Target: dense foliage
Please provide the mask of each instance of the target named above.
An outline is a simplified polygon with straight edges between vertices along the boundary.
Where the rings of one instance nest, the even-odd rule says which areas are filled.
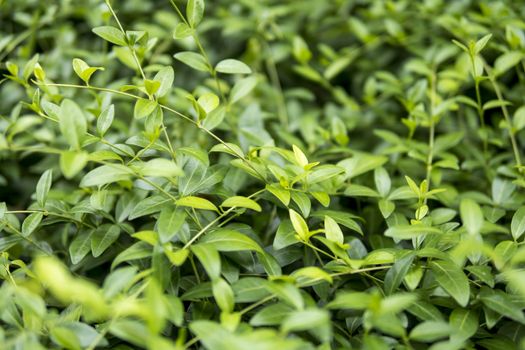
[[[516,349],[525,347],[525,246],[525,165],[525,5],[524,1],[226,0],[0,0],[0,349],[208,349],[212,350],[361,349]]]

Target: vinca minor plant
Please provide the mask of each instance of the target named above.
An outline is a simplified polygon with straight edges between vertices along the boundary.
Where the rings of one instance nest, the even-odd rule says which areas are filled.
[[[525,2],[505,0],[382,0],[257,0],[0,0],[0,350],[68,349],[231,350],[428,349],[525,349]]]

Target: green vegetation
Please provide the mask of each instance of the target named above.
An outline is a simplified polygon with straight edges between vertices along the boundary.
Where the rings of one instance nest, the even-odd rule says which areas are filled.
[[[525,59],[525,1],[225,0],[0,0],[0,348],[8,350],[69,349],[229,350],[348,349],[525,349]]]

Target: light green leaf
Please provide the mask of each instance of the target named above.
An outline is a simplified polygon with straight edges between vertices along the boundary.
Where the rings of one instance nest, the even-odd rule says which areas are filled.
[[[201,209],[206,210],[217,211],[218,213],[218,209],[213,203],[206,199],[198,197],[192,196],[186,196],[188,197],[183,197],[178,200],[177,200],[176,204],[179,206],[191,207],[195,209]]]
[[[377,190],[382,197],[387,197],[390,191],[391,187],[391,180],[389,175],[387,171],[382,167],[379,167],[374,170],[374,175],[375,185]]]
[[[174,79],[174,70],[170,65],[159,70],[154,77],[154,80],[160,82],[160,85],[158,89],[155,94],[159,98],[165,96],[169,92],[172,87]]]
[[[454,340],[460,340],[462,341],[468,339],[475,334],[478,328],[478,317],[476,311],[471,309],[459,309],[454,309],[450,315],[450,320],[449,322],[452,330],[451,339]]]
[[[406,240],[411,239],[425,235],[430,234],[439,234],[443,232],[440,229],[433,227],[432,227],[419,224],[415,225],[403,225],[395,226],[388,228],[385,232],[385,236],[394,238],[395,239]]]
[[[204,0],[188,0],[187,6],[186,9],[186,15],[188,22],[192,28],[195,28],[201,21],[203,17],[205,5]]]
[[[248,66],[244,63],[238,60],[234,59],[226,59],[221,61],[214,67],[217,72],[229,74],[250,74],[253,72],[252,71],[249,66]]]
[[[525,206],[519,208],[514,214],[512,218],[511,225],[511,230],[512,236],[514,240],[518,240],[523,234],[525,231]]]
[[[470,235],[474,235],[479,233],[483,224],[484,219],[481,209],[477,203],[471,199],[466,198],[461,201],[460,206],[460,214],[463,224],[467,231]]]
[[[232,104],[240,100],[249,94],[256,86],[258,82],[258,78],[255,76],[251,76],[237,81],[231,90],[229,98]]]
[[[517,51],[509,51],[500,56],[495,60],[494,65],[494,74],[497,76],[502,74],[518,64],[524,57],[524,53]]]
[[[61,347],[70,350],[81,350],[82,348],[80,342],[78,338],[72,330],[61,326],[56,326],[58,327],[53,327],[50,331],[52,341]]]
[[[84,176],[80,183],[80,187],[101,186],[107,184],[116,182],[121,181],[129,180],[133,173],[131,169],[123,165],[117,164],[108,164],[96,168],[91,171]]]
[[[221,263],[220,256],[217,250],[212,244],[208,243],[199,243],[191,246],[191,250],[199,260],[208,274],[208,275],[212,281],[219,278],[221,271]]]
[[[36,199],[39,205],[43,207],[44,206],[49,192],[51,187],[53,175],[52,169],[47,169],[41,176],[36,186]]]
[[[183,39],[188,37],[192,35],[194,31],[194,30],[185,23],[181,23],[183,22],[177,24],[173,33],[173,38],[177,40]]]
[[[77,174],[84,168],[88,161],[89,157],[88,153],[81,151],[66,151],[61,153],[60,158],[60,166],[62,173],[67,179],[71,179]]]
[[[328,216],[325,216],[324,219],[325,234],[327,239],[340,244],[344,243],[344,237],[343,233],[341,229],[335,220]]]
[[[114,106],[115,105],[111,104],[103,111],[102,111],[97,120],[97,132],[98,132],[100,136],[104,136],[108,129],[110,128],[114,118]]]
[[[248,208],[259,212],[263,210],[261,207],[258,203],[251,199],[246,197],[240,196],[235,196],[233,197],[227,198],[221,205],[221,207],[235,207]]]
[[[303,241],[307,241],[309,237],[309,229],[306,222],[302,217],[302,216],[292,209],[289,209],[289,216],[292,224],[295,231]]]
[[[205,72],[210,72],[210,68],[205,58],[201,55],[197,53],[188,51],[183,51],[185,52],[180,52],[174,55],[174,58],[189,66],[194,69]]]
[[[68,142],[71,147],[79,149],[82,141],[87,131],[87,123],[83,113],[76,103],[68,99],[64,99],[61,104],[59,115],[59,124],[61,132]]]
[[[235,304],[234,299],[234,294],[232,289],[228,283],[224,279],[220,278],[216,278],[212,283],[212,287],[213,295],[221,311],[226,312],[232,312]]]
[[[286,206],[288,206],[291,197],[290,192],[290,191],[281,187],[280,185],[276,184],[266,184],[266,189],[276,197]]]
[[[451,331],[451,328],[448,323],[440,321],[427,321],[417,325],[417,326],[413,328],[409,335],[410,339],[421,342],[433,342],[443,338],[448,337]]]
[[[125,46],[127,45],[125,37],[123,33],[118,29],[114,27],[110,26],[102,26],[91,29],[93,32],[105,40],[117,45],[121,46]]]
[[[334,300],[328,303],[326,307],[330,309],[347,309],[362,310],[367,309],[369,305],[373,299],[372,295],[364,292],[339,292]]]
[[[237,231],[232,230],[228,229],[220,229],[209,233],[204,236],[199,242],[212,244],[218,251],[228,252],[230,251],[253,250],[251,251],[263,252],[262,248],[251,238]]]
[[[35,212],[26,217],[22,225],[21,231],[23,236],[26,237],[30,236],[36,229],[42,220],[43,216],[43,212]]]
[[[473,53],[475,54],[479,54],[487,44],[490,39],[491,39],[492,35],[490,32],[489,34],[488,34],[484,36],[475,43]]]
[[[163,177],[170,178],[178,176],[183,176],[184,174],[181,168],[171,160],[163,158],[155,158],[143,163],[138,166],[140,173],[145,176],[159,177]]]
[[[316,308],[308,308],[308,309],[292,311],[283,321],[281,325],[281,330],[286,333],[297,331],[304,331],[309,330],[314,331],[315,334],[321,331],[321,335],[322,341],[329,341],[331,334],[330,314],[327,310]]]
[[[199,97],[197,101],[198,103],[206,113],[207,114],[211,112],[216,109],[219,105],[220,101],[218,96],[212,93],[205,93]]]
[[[158,105],[158,103],[154,100],[150,100],[141,98],[136,101],[134,109],[134,118],[139,119],[143,118],[151,114],[155,109]]]

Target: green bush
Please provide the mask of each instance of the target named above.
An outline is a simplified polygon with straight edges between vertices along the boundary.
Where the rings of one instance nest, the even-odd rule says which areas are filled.
[[[525,136],[525,5],[524,1],[224,0],[48,0],[0,0],[0,290],[0,349],[151,349],[270,350],[301,349],[525,349],[525,246],[525,167],[523,163]]]

